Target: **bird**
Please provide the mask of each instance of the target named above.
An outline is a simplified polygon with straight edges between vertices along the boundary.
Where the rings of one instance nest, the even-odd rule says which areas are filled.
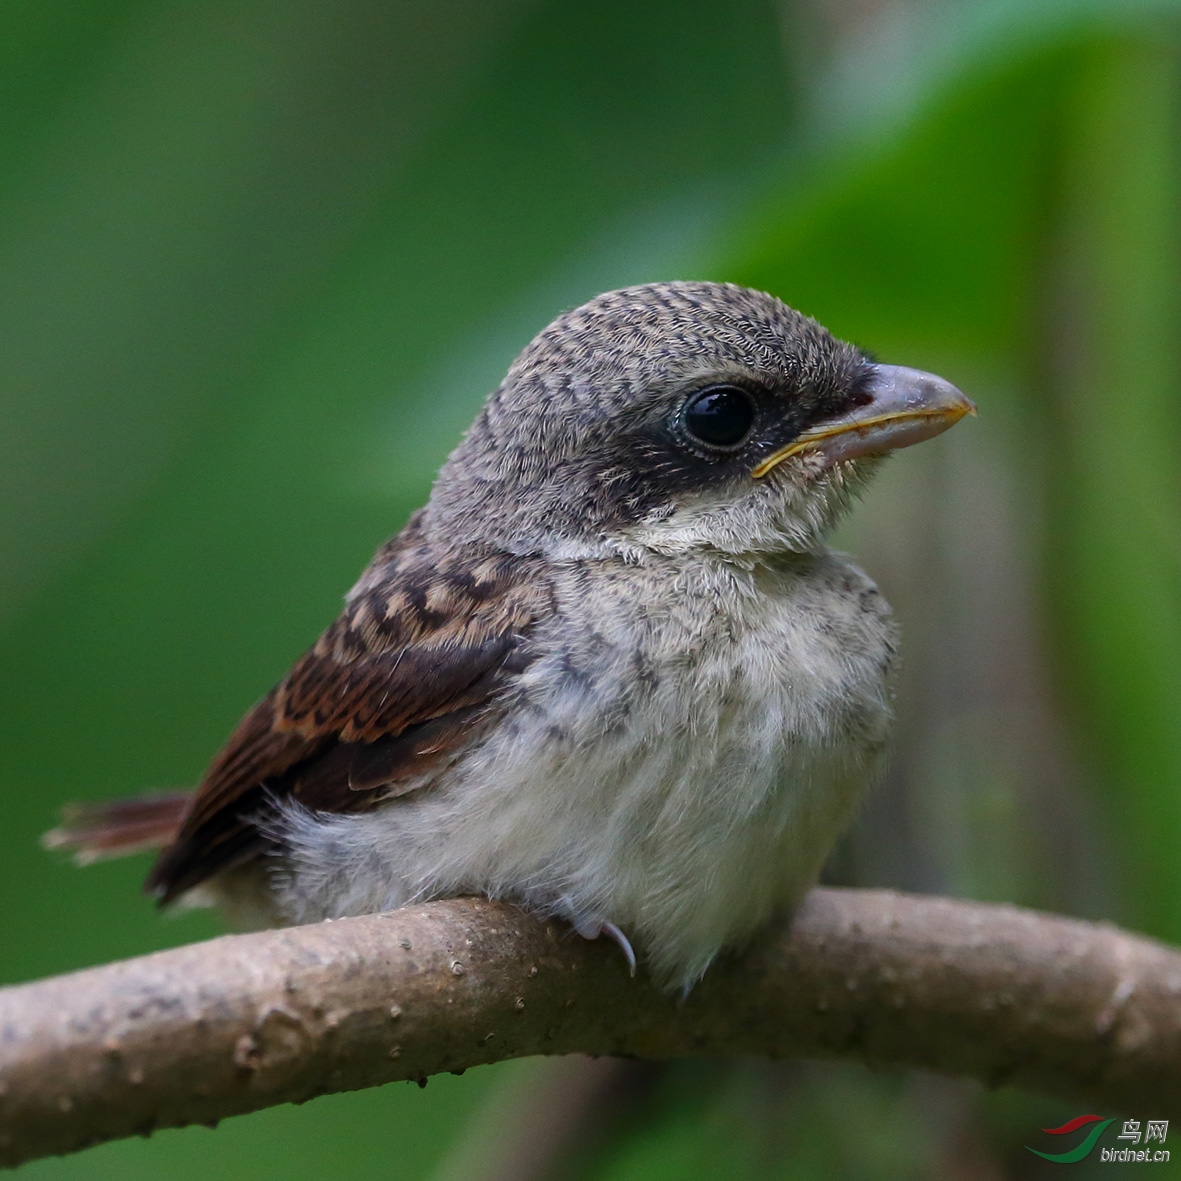
[[[887,453],[937,436],[975,408],[955,386],[932,374],[878,362],[771,295],[729,283],[677,281],[623,287],[561,314],[523,349],[441,469],[426,504],[373,556],[337,617],[285,677],[245,715],[194,791],[75,807],[45,841],[86,861],[145,848],[160,850],[144,888],[162,904],[215,904],[241,929],[314,922],[463,894],[503,899],[591,938],[608,936],[663,987],[691,989],[716,958],[798,904],[886,762],[899,638],[889,606],[867,574],[825,540]]]

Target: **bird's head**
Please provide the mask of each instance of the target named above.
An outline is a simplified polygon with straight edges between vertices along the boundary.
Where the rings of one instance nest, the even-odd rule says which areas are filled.
[[[945,380],[913,370],[879,364],[772,296],[729,284],[672,281],[609,292],[555,319],[519,356],[443,469],[432,495],[427,524],[453,540],[489,543],[516,552],[576,557],[607,553],[712,551],[732,555],[809,550],[832,524],[881,454],[937,435],[973,409],[968,399]]]

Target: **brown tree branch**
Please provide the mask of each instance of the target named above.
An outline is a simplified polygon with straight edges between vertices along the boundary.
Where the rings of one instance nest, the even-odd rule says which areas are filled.
[[[1181,1115],[1181,952],[1117,929],[1013,908],[875,891],[817,889],[788,927],[769,930],[751,950],[716,965],[684,1003],[627,974],[621,954],[609,942],[585,943],[558,924],[540,923],[508,905],[467,898],[408,908],[393,913],[220,939],[0,991],[0,1164],[7,1165],[157,1128],[203,1123],[285,1102],[526,1055],[578,1053],[656,1058],[691,1056],[837,1057],[926,1068],[1080,1099],[1090,1106],[1163,1117]]]

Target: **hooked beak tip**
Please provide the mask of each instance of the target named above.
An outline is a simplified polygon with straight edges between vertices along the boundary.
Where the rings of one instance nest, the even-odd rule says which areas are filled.
[[[965,416],[977,416],[977,407],[958,388],[936,375],[900,366],[877,365],[867,391],[871,396],[869,401],[851,412],[809,428],[751,470],[752,477],[760,478],[784,460],[802,452],[819,452],[827,461],[826,467],[843,460],[882,454],[927,440],[944,432]]]

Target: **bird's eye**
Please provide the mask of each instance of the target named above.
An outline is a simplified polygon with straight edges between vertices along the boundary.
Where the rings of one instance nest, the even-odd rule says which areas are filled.
[[[746,391],[734,386],[717,386],[695,394],[686,405],[683,417],[685,428],[694,439],[713,447],[731,448],[745,440],[751,431],[755,416],[755,407],[751,397]]]

